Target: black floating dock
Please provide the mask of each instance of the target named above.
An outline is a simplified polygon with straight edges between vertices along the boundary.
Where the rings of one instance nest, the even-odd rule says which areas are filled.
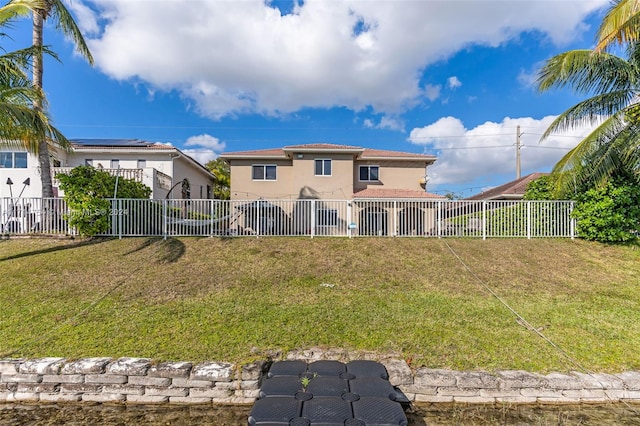
[[[259,397],[252,409],[248,421],[249,426],[404,426],[408,424],[401,402],[406,402],[404,395],[390,384],[387,370],[382,364],[372,361],[352,361],[346,364],[338,361],[318,361],[310,363],[295,361],[280,361],[272,364],[260,389]]]

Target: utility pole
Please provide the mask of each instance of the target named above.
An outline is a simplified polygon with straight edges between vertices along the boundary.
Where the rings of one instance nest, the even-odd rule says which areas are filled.
[[[520,138],[522,134],[520,131],[520,127],[518,124],[516,131],[517,135],[516,136],[516,179],[519,179],[521,176],[521,168],[520,149],[521,149]]]

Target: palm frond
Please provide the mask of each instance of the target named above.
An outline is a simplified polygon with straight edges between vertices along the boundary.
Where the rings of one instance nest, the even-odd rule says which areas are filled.
[[[74,43],[78,52],[93,66],[94,61],[91,53],[81,32],[71,14],[66,8],[61,0],[48,0],[51,7],[50,14],[55,17],[55,25],[63,34],[71,39]]]
[[[616,0],[605,16],[596,34],[597,44],[594,50],[600,52],[607,50],[613,44],[617,44],[621,45],[638,41],[640,37],[640,0]]]
[[[11,0],[10,2],[0,8],[0,26],[4,25],[11,20],[15,18],[29,16],[34,9],[45,9],[47,6],[46,0]]]
[[[634,100],[634,92],[626,91],[621,91],[594,96],[575,105],[559,115],[549,126],[542,136],[541,140],[548,138],[551,134],[568,130],[573,128],[580,127],[598,125],[608,117],[613,115],[627,108]]]
[[[605,93],[613,91],[629,90],[638,85],[639,71],[631,63],[623,58],[605,52],[595,54],[590,50],[572,50],[555,56],[548,60],[543,67],[539,70],[536,82],[539,91],[543,92],[553,89],[569,87],[576,93],[590,94],[595,93]]]
[[[589,183],[598,184],[603,182],[617,171],[625,168],[629,161],[625,160],[624,156],[638,145],[638,136],[640,129],[626,120],[627,110],[618,113],[606,120],[586,137],[554,166],[552,173],[555,177],[556,193],[562,195],[572,194],[576,188],[583,187]]]

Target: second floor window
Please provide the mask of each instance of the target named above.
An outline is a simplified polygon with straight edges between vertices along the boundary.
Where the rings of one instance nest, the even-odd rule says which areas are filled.
[[[137,168],[146,168],[146,160],[140,159],[138,160],[137,161]]]
[[[85,159],[85,165],[88,166],[93,166],[93,160],[91,159]]]
[[[360,166],[359,171],[359,181],[379,181],[379,166]]]
[[[0,151],[0,168],[27,168],[27,152],[14,152]]]
[[[332,172],[332,168],[331,159],[316,159],[315,162],[315,175],[318,176],[331,176]]]
[[[118,169],[119,167],[119,160],[117,159],[112,159],[110,163],[110,168],[114,169]]]
[[[276,165],[252,165],[252,180],[276,180]]]

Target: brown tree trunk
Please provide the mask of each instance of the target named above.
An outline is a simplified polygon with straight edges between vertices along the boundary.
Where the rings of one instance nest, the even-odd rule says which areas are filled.
[[[50,158],[48,141],[42,139],[38,145],[38,156],[42,187],[42,197],[47,198],[53,197],[53,187],[52,183]],[[36,10],[33,14],[33,36],[32,40],[33,46],[42,48],[43,42],[43,25],[46,14],[46,10]],[[43,85],[42,79],[43,75],[43,55],[41,50],[33,57],[33,85],[42,91]],[[43,106],[42,101],[39,100],[34,103],[34,109],[42,112]]]

